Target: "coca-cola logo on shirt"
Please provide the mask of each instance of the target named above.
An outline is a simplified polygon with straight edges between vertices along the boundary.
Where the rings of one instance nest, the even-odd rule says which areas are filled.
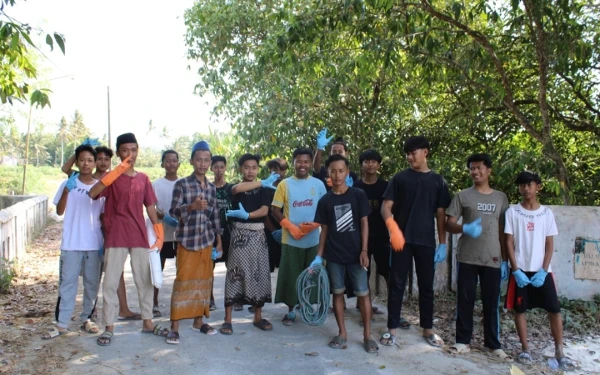
[[[308,207],[313,205],[313,199],[306,199],[302,201],[294,201],[292,205],[294,207]]]

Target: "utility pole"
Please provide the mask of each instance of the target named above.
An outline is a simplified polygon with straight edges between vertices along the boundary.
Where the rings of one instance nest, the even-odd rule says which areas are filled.
[[[111,138],[111,127],[110,104],[110,95],[109,86],[107,86],[107,106],[108,112],[107,110],[108,118],[108,146],[111,147],[112,147]]]

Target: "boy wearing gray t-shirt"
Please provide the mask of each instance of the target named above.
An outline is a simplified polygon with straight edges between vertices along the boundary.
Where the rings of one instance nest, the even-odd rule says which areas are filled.
[[[469,347],[473,332],[473,313],[478,279],[480,284],[484,318],[484,346],[490,350],[493,355],[501,359],[511,359],[501,348],[499,337],[499,320],[498,311],[501,281],[508,278],[508,266],[504,238],[504,215],[509,206],[507,196],[503,193],[492,189],[489,184],[492,163],[488,154],[474,154],[468,158],[467,163],[473,183],[473,187],[463,190],[455,195],[447,211],[447,230],[452,233],[463,234],[459,239],[457,256],[458,266],[456,342],[448,349],[455,353],[464,353],[471,351]],[[462,217],[462,224],[456,223]]]

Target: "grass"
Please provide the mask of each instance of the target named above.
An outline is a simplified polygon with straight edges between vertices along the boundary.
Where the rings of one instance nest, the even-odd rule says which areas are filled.
[[[27,173],[25,195],[47,195],[51,200],[54,196],[60,184],[67,176],[60,171],[60,168],[47,166],[38,167],[27,165]],[[12,167],[6,166],[0,166],[0,195],[20,195],[22,191],[23,173],[23,166]]]

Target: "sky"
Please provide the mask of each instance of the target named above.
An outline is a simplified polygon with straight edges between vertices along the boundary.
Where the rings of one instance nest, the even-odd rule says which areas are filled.
[[[34,109],[35,119],[51,126],[59,123],[61,117],[71,118],[75,110],[82,112],[86,124],[97,138],[107,133],[107,87],[110,87],[111,136],[113,145],[117,135],[127,132],[135,133],[141,146],[148,145],[159,148],[168,142],[157,135],[163,127],[167,126],[171,140],[178,136],[207,131],[209,125],[214,129],[229,130],[229,122],[212,118],[210,112],[215,102],[214,97],[199,97],[193,93],[195,84],[201,80],[194,69],[188,70],[190,62],[186,58],[184,11],[193,5],[193,0],[148,1],[132,0],[83,1],[79,0],[19,0],[15,6],[5,10],[14,18],[46,32],[38,39],[43,43],[46,33],[55,31],[64,35],[66,42],[66,55],[62,54],[57,46],[52,53],[47,45],[39,46],[47,58],[42,60],[42,77],[50,84],[52,108]],[[17,119],[20,130],[26,131],[26,116],[21,115]],[[150,119],[156,129],[156,134],[147,134]],[[27,107],[15,109],[26,114]]]

